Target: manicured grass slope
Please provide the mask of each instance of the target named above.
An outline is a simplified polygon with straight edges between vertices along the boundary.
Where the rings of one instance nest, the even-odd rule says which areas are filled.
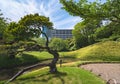
[[[37,70],[23,75],[21,76],[16,80],[12,83],[9,84],[105,84],[105,82],[99,78],[89,72],[76,67],[61,67],[63,68],[58,68],[59,70],[60,71],[56,74],[52,74],[48,73],[48,69],[46,68],[41,70]]]
[[[70,52],[66,52],[60,54],[64,57],[66,57],[77,58],[81,60],[94,61],[120,61],[120,42],[110,41],[105,41],[107,42],[103,42],[97,43],[93,45],[88,46],[75,51]]]

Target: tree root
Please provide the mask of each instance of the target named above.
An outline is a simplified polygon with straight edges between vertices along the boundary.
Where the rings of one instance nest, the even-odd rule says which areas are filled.
[[[21,70],[10,79],[4,84],[8,84],[8,83],[13,81],[19,76],[24,73],[24,72],[36,67],[41,66],[39,67],[49,66],[49,64],[43,64],[40,63],[33,65],[25,68]]]

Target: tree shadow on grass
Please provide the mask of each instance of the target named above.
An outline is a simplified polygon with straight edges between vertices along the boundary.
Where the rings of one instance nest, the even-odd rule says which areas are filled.
[[[63,78],[62,77],[67,75],[67,73],[63,72],[59,72],[53,77],[56,77],[60,79],[62,83],[63,84],[65,84],[65,82]]]
[[[49,74],[45,74],[47,75],[51,75],[47,77],[43,77],[46,76],[44,75],[41,76],[43,79],[39,80],[33,80],[35,81],[39,81],[47,83],[46,82],[53,79],[54,78],[58,78],[61,82],[61,84],[65,84],[64,78],[62,78],[68,74],[63,72],[58,72],[54,74],[48,73]],[[55,82],[55,81],[54,80],[54,82]],[[40,77],[40,76],[39,76],[39,77]]]
[[[22,54],[21,58],[20,59],[21,62],[26,64],[30,64],[37,63],[39,61],[41,61],[35,57],[35,56],[27,54]]]
[[[10,58],[5,59],[2,61],[0,63],[5,64],[1,66],[0,67],[0,80],[5,79],[3,80],[11,78],[13,76],[20,70],[25,67],[38,62],[39,60],[33,56],[32,55],[24,54],[20,57],[16,57],[15,59],[8,59]]]
[[[57,79],[61,81],[61,84],[65,84],[64,78],[62,78],[68,74],[64,72],[59,72],[52,74],[48,72],[49,73],[44,73],[38,76],[32,77],[22,79],[18,79],[23,81],[26,80],[32,80],[34,82],[40,82],[48,84],[47,83],[48,81],[53,79],[56,78],[57,78],[56,81]],[[54,80],[53,82],[55,82]]]
[[[8,58],[4,58],[1,62],[0,60],[0,69],[9,69],[14,68],[20,66],[24,65],[22,66],[32,64],[39,62],[40,60],[35,57],[35,56],[27,54],[22,54],[21,56],[17,56],[17,57],[13,59]]]

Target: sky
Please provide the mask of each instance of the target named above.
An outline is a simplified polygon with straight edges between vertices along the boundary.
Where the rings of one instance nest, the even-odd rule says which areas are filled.
[[[81,21],[81,18],[79,17],[77,17],[69,15],[70,14],[65,11],[66,10],[61,9],[62,5],[62,4],[59,3],[59,0],[0,0],[0,6],[1,12],[2,12],[4,17],[9,18],[12,20],[10,21],[14,21],[16,22],[20,20],[20,18],[28,14],[40,13],[39,14],[39,15],[43,15],[50,18],[50,21],[53,22],[54,26],[53,27],[57,29],[73,29],[75,24],[76,24]],[[95,0],[90,0],[93,1]]]

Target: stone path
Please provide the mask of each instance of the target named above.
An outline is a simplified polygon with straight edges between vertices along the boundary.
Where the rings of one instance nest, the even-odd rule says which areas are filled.
[[[112,63],[103,63],[101,64],[91,64],[81,65],[80,67],[86,70],[88,70],[95,74],[99,76],[107,82],[109,82],[106,84],[120,84],[120,63],[112,64],[114,63],[110,64]]]

